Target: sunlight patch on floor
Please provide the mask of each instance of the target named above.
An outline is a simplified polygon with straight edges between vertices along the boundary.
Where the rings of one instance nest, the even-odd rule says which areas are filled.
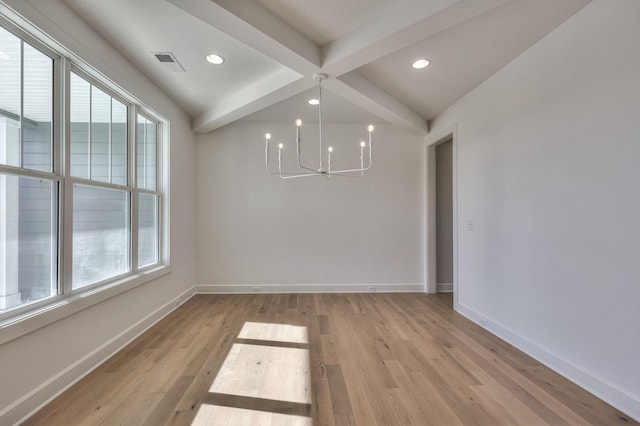
[[[199,409],[192,423],[192,426],[221,426],[225,425],[244,426],[268,425],[289,426],[312,426],[312,419],[308,417],[252,410],[248,409],[202,404]]]
[[[308,334],[307,327],[282,324],[265,323],[249,322],[245,322],[237,338],[280,342],[308,344]]]
[[[310,370],[308,349],[304,349],[243,344],[235,343],[232,347],[209,391],[214,393],[218,393],[298,403],[311,404]]]

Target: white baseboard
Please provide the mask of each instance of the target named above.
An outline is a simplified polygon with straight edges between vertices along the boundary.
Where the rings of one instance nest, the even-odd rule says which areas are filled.
[[[437,284],[436,285],[436,292],[439,293],[449,293],[453,292],[453,283],[439,283]]]
[[[529,340],[503,325],[458,302],[454,304],[454,308],[457,312],[471,320],[506,342],[512,345],[574,383],[636,420],[640,422],[640,399],[635,399],[617,388],[594,375],[573,365],[569,362],[555,355],[543,347]]]
[[[384,284],[375,283],[375,284],[289,284],[282,285],[246,284],[228,284],[222,285],[214,284],[197,284],[194,291],[198,294],[234,294],[257,293],[284,294],[295,293],[368,293],[372,292],[382,293],[405,292],[416,292],[425,293],[425,288],[423,283]],[[373,287],[373,291],[369,289]]]
[[[0,424],[20,424],[106,361],[112,356],[146,331],[160,320],[191,298],[196,293],[192,287],[145,317],[122,332],[115,337],[94,350],[11,404],[0,412]]]

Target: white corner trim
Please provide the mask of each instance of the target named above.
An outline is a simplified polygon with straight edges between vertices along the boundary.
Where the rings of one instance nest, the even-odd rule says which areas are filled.
[[[268,293],[272,294],[283,293],[367,293],[373,292],[382,293],[407,292],[424,293],[424,283],[382,284],[378,283],[370,284],[197,284],[194,291],[198,294],[235,294],[258,293]],[[375,287],[372,292],[369,287]]]
[[[611,384],[591,373],[574,365],[568,361],[554,354],[545,348],[531,341],[505,326],[485,316],[463,304],[458,302],[454,304],[454,309],[459,313],[487,330],[501,339],[512,345],[564,377],[636,420],[640,422],[640,399],[632,397]]]
[[[51,378],[9,405],[0,412],[0,424],[20,424],[87,375],[97,368],[115,354],[189,299],[195,294],[193,286],[181,294],[148,315],[113,338],[78,360]]]
[[[449,293],[453,292],[453,283],[437,283],[436,286],[436,292],[439,293]]]

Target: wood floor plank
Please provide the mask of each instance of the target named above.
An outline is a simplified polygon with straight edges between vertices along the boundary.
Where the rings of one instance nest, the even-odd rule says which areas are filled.
[[[355,420],[349,397],[342,372],[339,365],[327,365],[326,368],[327,379],[331,396],[331,401],[333,416],[336,421],[336,424],[345,425],[356,425]]]
[[[66,426],[83,425],[142,424],[147,426],[205,424],[249,424],[253,422],[327,425],[528,425],[589,425],[640,424],[453,311],[451,294],[253,294],[249,295],[196,295],[25,422],[26,425]],[[245,380],[241,373],[253,370],[241,362],[227,364],[226,379],[243,383],[244,390],[235,393],[233,384],[222,386],[218,376],[234,345],[252,345],[257,354],[296,354],[296,358],[307,357],[308,369],[280,368],[278,375],[261,380]],[[274,382],[292,383],[286,374],[310,375],[310,385],[295,392],[293,384],[280,391]],[[265,385],[273,390],[267,395],[251,388]],[[309,344],[300,342],[306,328]],[[296,399],[304,392],[312,398]],[[257,362],[249,356],[246,362]]]

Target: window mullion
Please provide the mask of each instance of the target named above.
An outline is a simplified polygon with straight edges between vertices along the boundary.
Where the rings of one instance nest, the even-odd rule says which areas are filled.
[[[20,167],[24,167],[23,161],[24,157],[24,145],[23,141],[24,135],[23,129],[24,119],[24,41],[20,40],[20,113],[18,133],[18,142],[19,146],[18,153],[19,156],[18,163]]]
[[[61,281],[59,287],[62,294],[70,294],[72,290],[73,267],[73,180],[70,178],[71,174],[71,134],[70,120],[71,102],[70,73],[71,65],[68,60],[63,59],[61,76],[62,86],[62,103],[64,114],[58,119],[62,129],[63,138],[62,157],[63,158],[61,172],[64,178],[60,188],[61,193],[60,200],[60,213],[61,217],[59,221],[61,227],[59,231],[61,260],[59,263],[61,268],[59,275]]]
[[[92,100],[93,90],[93,85],[89,85],[89,104],[88,127],[88,142],[87,146],[88,156],[88,167],[87,176],[90,181],[92,178],[92,134],[93,130],[92,121],[92,116],[93,112],[92,108],[93,104]]]
[[[155,130],[155,140],[154,138],[155,146],[155,169],[154,173],[155,183],[154,188],[156,191],[160,188],[159,183],[160,180],[159,175],[160,175],[159,171],[160,167],[157,166],[160,164],[160,136],[161,126],[156,123]]]
[[[143,166],[144,186],[142,186],[146,189],[148,188],[147,181],[147,175],[148,177],[147,169],[147,139],[148,119],[145,118],[144,125],[143,129],[144,127],[143,152]]]
[[[111,184],[113,182],[112,175],[112,140],[113,134],[112,136],[113,116],[113,99],[111,96],[110,101],[109,113],[108,136],[108,162],[107,160],[108,168],[108,173],[107,171],[108,180]]]
[[[65,174],[63,168],[66,163],[63,156],[65,151],[64,146],[65,137],[64,132],[66,127],[63,123],[68,114],[66,113],[64,100],[68,97],[62,92],[67,85],[64,69],[66,62],[63,58],[59,57],[53,59],[53,82],[52,117],[52,127],[51,131],[52,139],[52,173],[58,177],[57,188],[57,197],[55,206],[57,213],[55,225],[55,230],[58,235],[52,248],[58,255],[54,261],[51,273],[52,282],[55,287],[55,294],[61,295],[65,293],[64,284],[64,258],[63,254],[64,246],[63,244],[64,238],[64,179]]]
[[[138,271],[138,209],[139,205],[138,201],[138,197],[137,172],[137,131],[137,112],[135,106],[128,105],[128,147],[127,151],[128,155],[129,185],[131,189],[130,216],[130,259],[132,271]]]

